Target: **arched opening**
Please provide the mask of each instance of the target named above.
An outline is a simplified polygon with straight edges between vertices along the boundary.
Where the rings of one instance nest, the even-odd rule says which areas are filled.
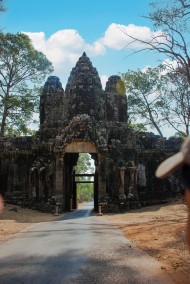
[[[64,164],[64,186],[65,208],[66,210],[77,209],[79,201],[87,201],[89,199],[94,200],[94,210],[97,211],[98,209],[98,170],[97,172],[98,157],[95,145],[89,142],[73,142],[65,147]],[[81,195],[85,195],[84,196],[83,200]]]
[[[74,196],[75,201],[77,202],[72,205],[77,208],[80,203],[94,200],[94,188],[95,168],[95,162],[91,155],[87,153],[79,153],[79,154],[76,166],[74,167],[73,176],[73,182],[75,183],[76,191],[76,196]]]

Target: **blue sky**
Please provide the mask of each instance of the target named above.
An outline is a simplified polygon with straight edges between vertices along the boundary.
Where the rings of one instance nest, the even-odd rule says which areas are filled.
[[[149,4],[150,0],[98,0],[94,1],[84,0],[56,0],[52,1],[48,0],[4,0],[4,4],[7,9],[6,13],[1,14],[0,20],[0,24],[4,32],[26,32],[32,40],[35,48],[45,53],[49,60],[53,63],[55,70],[53,75],[58,75],[64,87],[65,86],[72,68],[84,50],[97,70],[104,86],[105,82],[109,76],[125,72],[129,69],[142,69],[148,65],[155,66],[159,64],[157,55],[153,54],[144,54],[140,53],[132,56],[128,56],[129,52],[123,48],[127,43],[127,37],[121,32],[120,28],[125,28],[131,32],[139,35],[143,38],[149,38],[153,30],[151,24],[147,19],[143,18],[150,10]],[[139,45],[136,49],[140,48]]]
[[[150,21],[142,16],[147,15],[150,10],[149,4],[152,0],[97,0],[93,1],[87,0],[27,0],[3,0],[7,11],[0,14],[0,27],[3,28],[3,32],[12,32],[10,33],[24,32],[28,34],[37,50],[42,51],[54,65],[54,75],[59,76],[64,89],[71,71],[78,59],[85,50],[93,65],[97,70],[101,79],[103,88],[109,76],[127,72],[128,69],[136,70],[143,69],[148,66],[157,66],[161,61],[168,58],[159,58],[158,54],[148,53],[138,53],[129,57],[129,52],[124,47],[128,44],[128,39],[120,30],[125,29],[129,33],[137,36],[142,39],[149,40],[154,33],[154,31]],[[136,44],[132,46],[137,52],[142,46]],[[171,133],[165,134],[167,136]]]

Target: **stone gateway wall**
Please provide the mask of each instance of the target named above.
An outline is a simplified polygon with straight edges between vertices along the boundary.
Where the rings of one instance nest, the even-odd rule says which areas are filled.
[[[179,150],[181,139],[163,139],[151,133],[137,133],[128,126],[127,100],[124,87],[119,76],[111,76],[108,80],[104,91],[97,71],[84,52],[72,70],[66,86],[65,91],[58,77],[50,76],[45,83],[40,99],[40,126],[34,137],[28,137],[0,138],[0,191],[8,202],[17,203],[44,211],[51,211],[57,203],[60,210],[69,210],[73,208],[77,208],[76,185],[74,177],[74,169],[80,152],[90,153],[95,162],[96,167],[94,175],[94,206],[97,211],[100,203],[106,211],[128,210],[166,201],[170,198],[180,193],[181,189],[176,175],[164,181],[156,180],[155,171],[160,161]]]

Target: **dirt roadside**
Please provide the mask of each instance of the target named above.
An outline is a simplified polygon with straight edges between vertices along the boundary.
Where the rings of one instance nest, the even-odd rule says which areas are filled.
[[[186,239],[186,233],[187,211],[186,206],[183,201],[180,199],[166,204],[147,207],[137,210],[130,211],[126,213],[116,214],[106,214],[105,216],[115,225],[122,229],[126,237],[132,241],[139,248],[145,251],[163,264],[162,269],[167,271],[176,284],[190,284],[190,253],[187,246]]]
[[[19,206],[8,204],[6,204],[3,211],[0,215],[0,245],[3,241],[4,242],[12,237],[14,237],[16,233],[20,232],[23,229],[35,223],[51,221],[57,219],[55,218],[57,217],[52,214],[47,213],[43,213],[33,210],[19,207]]]
[[[124,233],[136,246],[145,251],[163,264],[162,269],[167,271],[173,279],[176,284],[190,284],[190,254],[186,242],[186,228],[187,214],[186,207],[182,200],[176,200],[166,204],[146,207],[140,209],[118,214],[104,214],[103,217],[108,218],[112,223],[120,228]],[[34,210],[26,209],[13,205],[6,205],[4,211],[0,216],[0,244],[13,237],[24,228],[34,223],[51,221],[57,219],[53,214],[43,213]]]

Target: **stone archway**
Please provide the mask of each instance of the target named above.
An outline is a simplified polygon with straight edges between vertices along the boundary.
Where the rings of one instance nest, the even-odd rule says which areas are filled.
[[[64,153],[65,151],[63,162],[63,175],[64,179],[63,188],[63,194],[64,198],[65,210],[67,210],[76,209],[77,205],[77,199],[76,201],[77,196],[76,191],[76,183],[75,178],[76,176],[73,170],[73,169],[76,164],[78,158],[78,154],[81,153],[87,153],[92,154],[95,160],[95,164],[98,165],[98,158],[97,149],[95,145],[91,142],[89,141],[75,141],[65,146]],[[97,211],[98,209],[98,171],[96,166],[95,173],[91,175],[94,177],[93,183],[94,185],[94,210]]]
[[[72,142],[66,146],[64,150],[66,154],[67,153],[97,153],[97,150],[95,145],[89,141],[76,141]]]

